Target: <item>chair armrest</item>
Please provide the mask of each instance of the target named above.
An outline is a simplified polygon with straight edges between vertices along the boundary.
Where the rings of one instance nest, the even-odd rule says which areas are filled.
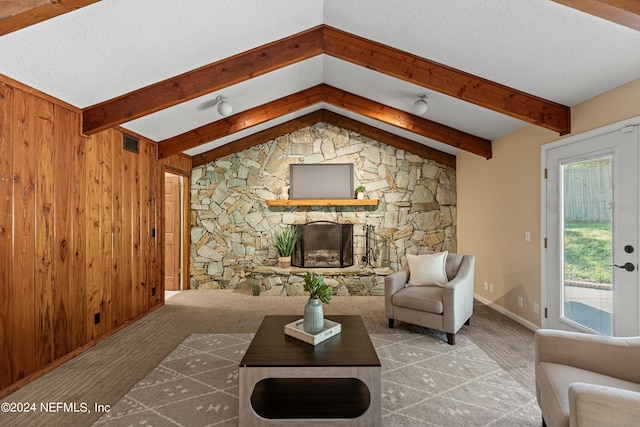
[[[443,291],[443,307],[444,305],[443,322],[444,330],[449,331],[456,331],[469,319],[473,312],[474,283],[475,277],[475,257],[471,255],[465,255],[455,277],[444,286]]]
[[[385,277],[384,281],[385,285],[385,296],[387,295],[391,296],[399,291],[404,288],[409,278],[409,271],[403,269],[389,275]]]
[[[569,387],[570,427],[604,426],[627,426],[636,425],[640,419],[640,393],[628,390],[598,385],[582,383],[572,383]]]
[[[538,329],[535,334],[535,365],[537,371],[539,362],[547,362],[567,365],[595,372],[625,380],[640,383],[640,337],[622,338],[546,329]]]
[[[403,289],[408,280],[409,276],[408,268],[403,268],[403,269],[389,275],[385,277],[384,281],[385,283],[385,312],[386,316],[390,319],[394,319],[394,308],[392,300],[394,294]]]
[[[463,292],[471,292],[473,295],[474,283],[474,271],[475,257],[466,254],[455,277],[444,286],[444,294],[445,302],[448,297],[452,297],[454,293]]]

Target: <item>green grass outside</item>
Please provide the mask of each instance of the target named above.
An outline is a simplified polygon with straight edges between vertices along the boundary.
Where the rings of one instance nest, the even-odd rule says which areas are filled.
[[[612,275],[611,269],[612,253],[612,231],[610,222],[570,222],[565,224],[565,280],[572,280],[587,281],[597,283],[611,283]]]

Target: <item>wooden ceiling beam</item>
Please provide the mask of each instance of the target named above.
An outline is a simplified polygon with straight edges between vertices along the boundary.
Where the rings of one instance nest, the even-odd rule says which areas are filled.
[[[322,85],[319,85],[236,114],[168,139],[159,142],[158,154],[161,159],[177,153],[209,142],[268,121],[318,103],[322,101],[323,91]]]
[[[323,101],[336,106],[377,120],[454,147],[479,155],[488,159],[492,157],[491,141],[469,134],[447,126],[370,100],[341,90],[328,85],[323,85]]]
[[[19,0],[15,1],[2,2],[2,10],[0,10],[0,36],[16,31],[60,15],[70,12],[98,1],[100,0],[40,0],[22,1]]]
[[[209,151],[192,157],[192,163],[194,167],[209,163],[219,158],[224,157],[295,131],[315,124],[319,122],[325,122],[362,135],[375,140],[437,162],[446,166],[456,168],[456,157],[452,155],[421,144],[416,142],[357,121],[327,110],[322,109],[303,116],[275,126],[244,138],[229,143]]]
[[[378,120],[454,147],[480,155],[488,159],[492,156],[491,141],[477,137],[435,122],[378,103],[325,84],[321,84],[311,88],[231,116],[159,142],[159,157],[163,158],[201,145],[231,134],[316,104],[323,102]],[[202,160],[207,162],[214,158],[247,148],[247,140],[256,141],[271,134],[265,133],[257,136],[253,139],[246,139],[239,143],[217,148],[217,154],[203,155]],[[383,138],[390,141],[394,140],[388,132],[381,131],[376,134],[376,139]],[[434,157],[428,150],[421,148],[420,155],[429,159]],[[367,134],[361,132],[366,129],[362,124],[359,132],[372,138],[373,130],[367,130]],[[449,166],[450,159],[443,157],[437,158]],[[350,125],[353,131],[356,122],[346,122],[342,122]],[[398,148],[406,149],[410,145],[402,142],[403,146]],[[405,140],[398,137],[397,141]],[[425,147],[417,143],[421,147]]]
[[[324,53],[350,62],[481,106],[564,134],[570,132],[570,112],[569,108],[481,78],[333,28],[322,25],[309,30],[214,63],[88,108],[83,111],[83,130],[85,134],[91,134],[143,116],[306,59]]]
[[[570,109],[567,107],[446,66],[330,27],[323,26],[324,53],[335,57],[415,84],[495,111],[563,134],[570,133]]]
[[[172,106],[250,79],[318,55],[322,53],[322,27],[316,27],[306,31],[196,69],[183,74],[93,106],[83,110],[83,132],[88,135]]]
[[[606,20],[640,31],[640,2],[637,0],[551,0],[557,3],[570,7]]]

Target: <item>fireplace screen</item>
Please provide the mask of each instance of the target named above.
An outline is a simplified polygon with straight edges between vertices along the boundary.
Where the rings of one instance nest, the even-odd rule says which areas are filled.
[[[299,267],[336,267],[341,268],[353,265],[353,228],[352,224],[343,224],[325,221],[317,221],[296,226],[301,236],[294,248],[292,256],[292,265]]]

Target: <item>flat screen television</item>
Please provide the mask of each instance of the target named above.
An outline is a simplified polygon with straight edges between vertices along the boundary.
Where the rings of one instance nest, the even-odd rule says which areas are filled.
[[[290,199],[350,199],[354,198],[354,181],[353,164],[349,163],[337,163],[333,164],[290,164]]]

